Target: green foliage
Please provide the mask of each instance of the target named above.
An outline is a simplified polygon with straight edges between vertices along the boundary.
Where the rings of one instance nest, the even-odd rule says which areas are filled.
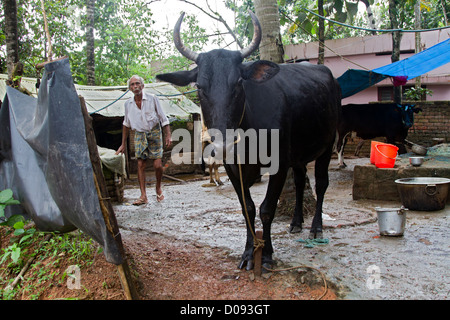
[[[426,95],[432,96],[433,92],[431,90],[424,88],[420,87],[416,88],[417,87],[412,87],[412,88],[405,90],[404,95],[407,100],[409,100],[418,101],[423,100]]]
[[[8,300],[13,299],[24,294],[28,294],[29,299],[39,299],[41,294],[49,287],[65,285],[64,283],[69,275],[66,273],[67,263],[83,268],[92,265],[96,254],[101,252],[101,248],[95,242],[80,231],[76,231],[71,233],[63,234],[54,233],[50,239],[46,238],[47,233],[40,232],[36,232],[31,240],[26,243],[15,242],[6,248],[0,256],[0,287],[0,299]],[[13,289],[4,289],[17,275],[23,265],[20,261],[27,260],[34,256],[34,261],[19,286]],[[18,263],[8,262],[17,259]]]
[[[319,33],[319,17],[303,9],[304,8],[318,14],[317,0],[313,2],[305,0],[283,0],[279,2],[281,14],[280,19],[281,24],[286,26],[286,30],[282,40],[286,43],[294,43],[310,41],[316,41]],[[343,23],[367,27],[367,20],[365,14],[358,11],[358,2],[349,0],[324,0],[324,4],[323,8],[325,17]],[[326,21],[324,33],[326,39],[333,39],[360,36],[370,34],[366,31],[351,29],[336,24],[330,23]]]
[[[19,204],[20,202],[17,200],[13,199],[13,191],[10,189],[5,189],[7,190],[0,191],[0,218],[4,218],[5,217],[4,213],[4,209],[5,209],[7,205]]]
[[[421,29],[427,29],[439,27],[444,27],[444,12],[442,9],[441,0],[421,0],[420,6],[421,16]],[[407,0],[403,1],[397,1],[394,14],[396,18],[399,28],[410,30],[415,29],[415,19],[414,6],[417,0]],[[391,29],[390,19],[384,17],[389,17],[388,1],[376,0],[371,7],[376,20],[378,29]],[[450,4],[445,4],[446,7],[447,19],[450,18]]]
[[[172,36],[172,30],[155,31],[153,27],[154,22],[153,13],[145,0],[126,0],[122,1],[96,0],[94,24],[95,34],[95,76],[97,85],[124,85],[129,77],[136,73],[143,76],[146,81],[152,81],[154,75],[161,69],[155,69],[150,65],[154,61],[168,61],[162,65],[163,71],[172,71],[176,68],[189,66],[189,62],[175,51]],[[85,50],[85,30],[88,23],[86,13],[86,2],[82,0],[53,0],[44,1],[49,30],[51,35],[53,52],[53,58],[69,56],[74,83],[87,84],[87,54]],[[17,0],[18,14],[19,44],[19,59],[25,64],[24,77],[41,77],[40,73],[36,71],[35,65],[47,60],[48,46],[44,26],[43,14],[40,0]],[[185,16],[183,39],[187,45],[196,50],[201,51],[208,40],[205,29],[199,28],[197,18],[193,16]],[[0,16],[0,62],[1,72],[6,72],[6,51],[4,29],[4,18]]]
[[[140,74],[148,81],[152,81],[156,73],[184,69],[191,63],[175,51],[171,29],[160,31],[154,30],[154,20],[158,12],[152,12],[147,0],[125,0],[121,1],[97,0],[95,10],[95,74],[97,85],[123,85],[132,74]],[[53,58],[69,55],[72,74],[76,83],[87,84],[87,60],[85,34],[87,24],[86,9],[86,0],[52,0],[44,2],[52,40]],[[17,0],[19,40],[19,58],[25,65],[25,77],[41,77],[40,73],[35,69],[35,65],[47,60],[48,50],[40,0]],[[318,13],[317,1],[301,0],[278,0],[284,43],[295,43],[309,41],[315,41],[318,33],[318,18],[302,9],[303,7]],[[368,26],[366,12],[357,11],[359,1],[349,0],[324,0],[324,15],[334,20],[364,27]],[[253,26],[247,10],[254,10],[253,0],[226,0],[225,5],[236,13],[236,23],[234,32],[244,47],[250,43],[253,33]],[[209,40],[207,34],[212,33],[200,27],[196,16],[186,16],[183,23],[182,34],[184,43],[195,51],[201,51]],[[443,27],[444,20],[441,0],[421,0],[422,28]],[[396,14],[401,27],[411,29],[414,25],[414,0],[399,1]],[[325,22],[325,39],[331,39],[365,35],[369,32],[351,29]],[[388,16],[388,1],[369,0],[378,28],[390,28]],[[0,15],[0,71],[6,73],[6,50],[4,28],[4,17]],[[450,5],[447,0],[444,4],[448,15],[450,15]],[[219,46],[223,43],[217,36],[215,42]],[[153,63],[158,60],[158,67]],[[4,2],[0,2],[1,9]]]
[[[253,24],[250,16],[247,11],[255,11],[254,7],[253,0],[241,0],[239,6],[236,1],[230,0],[226,0],[225,3],[226,7],[230,9],[236,13],[236,26],[234,32],[236,34],[243,46],[247,46],[251,41],[254,33]]]
[[[0,226],[4,226],[9,227],[9,233],[13,232],[13,237],[14,243],[2,250],[3,252],[0,256],[0,264],[2,264],[10,259],[12,264],[16,265],[19,263],[22,256],[23,250],[30,242],[36,230],[32,228],[25,229],[25,218],[20,215],[13,215],[7,219],[5,219],[4,209],[8,205],[20,204],[21,203],[13,198],[13,192],[11,189],[7,189],[0,192],[0,218],[6,221],[0,223]]]
[[[3,221],[0,225],[0,235],[4,234],[10,238],[9,243],[1,249],[0,254],[0,295],[0,299],[13,299],[21,291],[35,291],[37,285],[46,284],[50,286],[60,283],[65,279],[64,270],[57,270],[62,258],[66,256],[69,263],[76,264],[81,267],[92,265],[96,253],[101,252],[101,248],[95,242],[80,231],[63,234],[54,233],[50,239],[45,238],[46,233],[38,232],[35,228],[33,224],[25,220],[23,216],[19,215],[13,215],[6,220],[4,210],[7,205],[21,204],[13,198],[13,191],[10,189],[0,191],[0,217]],[[6,287],[19,272],[25,262],[32,257],[36,257],[32,267],[35,270],[27,280],[23,280],[22,287],[7,290],[1,289]],[[40,293],[46,288],[43,285],[32,298],[39,298]],[[10,274],[11,280],[3,276]],[[2,243],[0,240],[0,248]]]

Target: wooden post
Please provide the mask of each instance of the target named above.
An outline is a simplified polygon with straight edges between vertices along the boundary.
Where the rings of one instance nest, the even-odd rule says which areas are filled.
[[[107,229],[114,238],[124,261],[121,265],[118,266],[118,271],[124,292],[128,300],[138,300],[139,297],[131,277],[131,273],[128,265],[119,229],[112,205],[110,200],[106,185],[105,179],[102,172],[100,159],[98,152],[95,136],[92,125],[92,120],[87,111],[85,102],[83,97],[80,96],[80,102],[85,124],[86,136],[89,152],[94,174],[94,179],[98,194],[100,206]]]
[[[254,275],[260,277],[262,273],[262,247],[257,247],[254,251],[253,255],[254,259]],[[256,238],[261,240],[263,237],[263,232],[259,230],[257,231],[256,232]]]
[[[48,42],[49,49],[48,56],[48,60],[49,62],[52,61],[53,57],[52,56],[52,46],[50,33],[49,31],[47,19],[45,9],[44,2],[45,1],[41,0],[41,6],[43,14],[44,20],[44,26]]]

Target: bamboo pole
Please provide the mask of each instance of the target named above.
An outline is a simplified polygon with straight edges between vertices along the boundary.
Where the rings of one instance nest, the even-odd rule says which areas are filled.
[[[80,102],[85,124],[86,136],[91,161],[94,175],[94,180],[98,194],[100,207],[102,212],[107,229],[114,238],[124,261],[121,265],[118,265],[118,271],[120,279],[125,295],[128,300],[138,300],[139,298],[138,294],[133,282],[130,271],[117,222],[111,202],[108,193],[104,176],[102,170],[95,137],[92,125],[92,120],[87,111],[84,98],[80,96]]]
[[[253,254],[254,260],[254,272],[255,276],[260,277],[262,274],[262,247],[260,246],[255,249]],[[263,236],[263,232],[259,230],[254,234],[256,234],[256,238],[262,240]]]
[[[49,31],[47,19],[43,0],[41,0],[41,5],[44,18],[44,25],[48,43],[49,46],[48,61],[52,61],[52,47],[50,33]]]

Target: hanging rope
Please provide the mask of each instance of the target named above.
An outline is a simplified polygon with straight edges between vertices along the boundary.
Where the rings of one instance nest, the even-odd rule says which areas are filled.
[[[303,27],[293,20],[286,14],[282,11],[281,12],[285,18],[289,19],[291,22],[295,24],[300,28],[306,33],[307,33],[312,37],[318,42],[320,43],[331,52],[342,59],[361,68],[367,70],[371,70],[367,68],[353,61],[352,61],[338,53],[329,47],[323,42],[319,40],[316,36],[313,35],[303,28]]]
[[[385,33],[398,32],[414,32],[412,33],[421,32],[426,32],[445,29],[450,28],[450,26],[446,26],[437,28],[423,29],[415,30],[393,29],[373,29],[354,26],[343,23],[327,18],[316,13],[306,8],[302,7],[299,7],[302,9],[320,18],[321,19],[326,20],[330,22],[335,23],[342,26],[355,29],[373,32],[381,32]]]
[[[105,106],[101,108],[89,113],[89,115],[91,115],[103,110],[109,107],[118,101],[130,91],[128,90],[119,97],[112,102]],[[157,96],[166,97],[173,97],[181,95],[183,95],[195,92],[198,90],[196,89],[194,90],[188,91],[183,93],[167,95],[159,94],[157,94]]]
[[[89,113],[89,115],[95,114],[96,113],[107,108],[119,100],[129,92],[129,90],[126,90],[121,96],[109,104],[99,109]]]

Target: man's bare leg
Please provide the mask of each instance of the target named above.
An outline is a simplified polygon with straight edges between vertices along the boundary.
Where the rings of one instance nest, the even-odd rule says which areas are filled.
[[[155,159],[153,164],[155,172],[156,180],[156,187],[157,201],[159,202],[163,200],[164,199],[164,195],[162,193],[161,183],[163,174],[163,170],[162,161],[161,159]]]
[[[146,194],[146,185],[145,176],[146,160],[138,158],[138,178],[141,194],[140,199],[134,203],[137,204],[141,204],[146,203],[148,202]]]

